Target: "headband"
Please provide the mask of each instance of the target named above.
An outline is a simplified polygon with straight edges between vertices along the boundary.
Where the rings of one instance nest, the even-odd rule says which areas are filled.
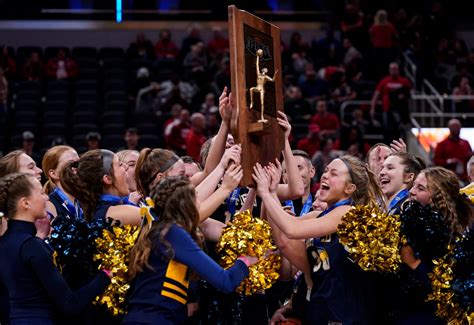
[[[153,181],[159,173],[163,173],[167,171],[170,168],[179,160],[180,160],[180,156],[179,158],[176,154],[173,154],[160,168],[156,171],[150,179],[150,183],[153,182]]]
[[[340,158],[342,157],[338,158],[344,163],[347,168],[349,172],[350,178],[353,184],[356,184],[354,183],[355,181],[353,171],[351,166],[349,162],[350,161],[348,161],[344,158]]]
[[[113,160],[115,155],[112,151],[103,149],[101,149],[102,168],[104,175],[110,174],[111,168],[112,170]]]

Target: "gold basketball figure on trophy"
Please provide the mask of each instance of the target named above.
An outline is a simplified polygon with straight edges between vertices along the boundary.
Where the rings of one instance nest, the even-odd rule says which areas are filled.
[[[275,71],[273,78],[272,78],[267,75],[268,69],[264,67],[260,72],[259,64],[259,60],[263,55],[263,49],[258,49],[256,53],[257,55],[256,63],[257,81],[257,86],[249,88],[251,101],[250,108],[254,107],[253,106],[253,93],[257,92],[260,94],[261,112],[261,118],[257,121],[260,122],[266,123],[269,121],[264,118],[264,103],[265,91],[264,86],[267,81],[274,82],[275,80],[275,76],[278,70]]]

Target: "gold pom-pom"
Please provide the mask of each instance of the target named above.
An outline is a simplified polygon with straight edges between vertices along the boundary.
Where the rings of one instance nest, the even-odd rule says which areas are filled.
[[[450,252],[443,257],[433,260],[434,267],[432,273],[428,274],[431,280],[432,293],[428,295],[427,301],[433,301],[437,303],[437,308],[436,315],[441,318],[445,319],[450,325],[470,325],[474,320],[474,313],[468,314],[454,298],[454,293],[452,289],[452,282],[454,278],[453,269],[454,260],[452,258],[452,252],[453,246],[451,245],[447,248]]]
[[[95,303],[105,305],[113,316],[117,316],[125,313],[124,306],[126,294],[130,286],[126,279],[126,275],[128,271],[129,256],[131,249],[134,245],[140,230],[138,226],[125,225],[118,227],[113,227],[112,232],[104,229],[102,237],[95,240],[98,253],[94,256],[94,260],[100,261],[99,269],[106,269],[112,272],[111,282],[107,287],[103,294],[95,298]]]
[[[388,215],[377,208],[366,206],[356,206],[349,211],[342,219],[342,223],[338,226],[338,234],[340,243],[344,245],[350,256],[364,271],[396,272],[401,264],[401,259],[399,251],[401,238],[400,231],[400,221],[398,215]]]
[[[252,217],[249,210],[235,215],[234,220],[223,229],[221,237],[217,245],[216,250],[221,256],[221,265],[225,268],[232,266],[235,262],[237,258],[243,255],[254,256],[259,257],[259,262],[249,267],[249,274],[237,289],[237,292],[247,295],[264,291],[272,286],[279,276],[278,271],[281,265],[281,257],[276,254],[272,254],[268,255],[268,251],[277,249],[272,242],[271,228],[267,221],[257,218]]]
[[[467,186],[461,189],[460,188],[460,193],[466,195],[470,200],[473,205],[474,203],[474,183],[472,183]]]

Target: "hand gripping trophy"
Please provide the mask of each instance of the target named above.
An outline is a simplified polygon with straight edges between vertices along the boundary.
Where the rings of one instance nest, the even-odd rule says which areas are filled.
[[[260,72],[259,62],[259,58],[263,56],[263,49],[258,49],[256,53],[257,55],[256,62],[257,82],[257,86],[249,88],[251,101],[250,108],[254,107],[253,106],[253,93],[257,92],[260,94],[261,114],[261,118],[257,121],[260,122],[266,123],[269,121],[264,118],[264,103],[265,91],[264,86],[267,81],[274,82],[275,80],[275,76],[278,70],[275,71],[273,78],[269,77],[267,74],[268,71],[267,68],[263,68]]]

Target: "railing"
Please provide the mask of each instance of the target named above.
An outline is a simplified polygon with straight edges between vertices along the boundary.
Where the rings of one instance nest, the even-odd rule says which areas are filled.
[[[413,60],[408,56],[406,52],[402,52],[403,60],[403,64],[402,68],[406,77],[409,79],[416,89],[417,89],[417,67]]]
[[[459,104],[459,101],[474,101],[474,95],[442,95],[443,106],[450,107],[450,110],[446,112],[439,109],[434,103],[435,101],[440,102],[440,95],[434,95],[412,94],[410,100],[410,116],[414,127],[446,127],[447,120],[453,118],[467,119],[474,118],[474,104],[473,106],[473,111],[461,112],[456,111],[456,104]],[[340,118],[343,120],[348,109],[353,106],[359,107],[361,105],[371,105],[371,100],[353,100],[342,102],[340,110]],[[428,105],[431,110],[426,110],[426,104],[422,103],[433,103]],[[474,127],[474,125],[465,125],[468,126]]]

